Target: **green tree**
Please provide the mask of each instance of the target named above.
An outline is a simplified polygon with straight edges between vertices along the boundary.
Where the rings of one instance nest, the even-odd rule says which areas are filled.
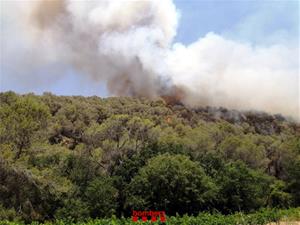
[[[89,182],[93,180],[96,176],[100,174],[102,169],[101,165],[97,159],[98,156],[94,155],[90,155],[87,149],[82,148],[84,149],[79,150],[79,149],[75,150],[73,154],[68,155],[64,163],[61,168],[61,174],[66,176],[74,183],[79,186],[81,190],[84,190]]]
[[[16,101],[8,105],[1,106],[0,111],[0,122],[1,126],[0,133],[0,139],[2,143],[12,143],[16,151],[15,159],[18,159],[24,150],[30,148],[31,144],[35,137],[36,132],[43,128],[46,128],[47,122],[49,115],[49,109],[42,103],[38,101],[32,97],[19,97]]]
[[[287,192],[287,188],[285,182],[284,182],[280,180],[276,180],[273,184],[270,185],[270,193],[268,197],[268,206],[273,207],[278,207],[282,208],[291,206],[292,199],[292,195],[291,194]]]
[[[113,179],[109,177],[99,177],[89,183],[85,192],[85,198],[88,205],[90,209],[90,214],[93,218],[100,217],[110,217],[114,214],[116,213],[117,203],[118,192],[117,190],[113,185]]]
[[[271,183],[271,179],[266,175],[258,171],[253,170],[249,168],[241,161],[229,163],[220,171],[219,170],[219,175],[216,179],[216,183],[220,186],[220,189],[218,205],[222,211],[227,213],[229,212],[242,211],[250,211],[261,207],[265,205],[266,201],[269,191],[269,186]]]
[[[60,208],[56,210],[55,217],[57,219],[66,219],[70,221],[74,221],[73,220],[77,221],[81,221],[86,220],[89,216],[89,206],[84,202],[77,198],[72,198],[64,201],[63,207]]]
[[[127,192],[127,207],[130,209],[149,209],[164,210],[169,214],[182,213],[198,213],[199,210],[208,209],[211,201],[215,196],[216,188],[210,178],[206,176],[203,170],[199,164],[190,160],[187,156],[163,154],[150,159],[146,165],[140,169],[137,175],[133,178],[128,187]]]
[[[23,170],[17,167],[13,167],[5,161],[0,157],[0,201],[2,205],[6,208],[14,208],[18,215],[27,221],[42,219],[48,214],[49,216],[53,211],[53,207],[57,203],[50,192],[48,188],[42,188],[38,179],[31,175],[28,170]]]
[[[288,185],[288,188],[290,192],[293,196],[294,205],[299,207],[300,203],[300,155],[298,155],[290,164],[288,168],[288,177],[287,181]]]
[[[254,168],[265,168],[267,160],[264,147],[265,146],[256,144],[255,141],[256,137],[252,135],[241,135],[237,136],[233,135],[230,135],[225,138],[220,144],[218,148],[219,153],[223,154],[225,159],[230,161],[230,160],[234,161],[241,160],[246,163],[249,167]]]

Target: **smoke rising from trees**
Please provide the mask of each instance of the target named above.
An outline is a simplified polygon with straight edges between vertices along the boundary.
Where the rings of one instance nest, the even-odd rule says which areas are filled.
[[[1,12],[5,24],[15,24],[4,28],[2,32],[6,33],[1,40],[3,48],[1,67],[14,67],[16,76],[24,73],[18,81],[29,80],[37,85],[42,81],[56,79],[64,73],[60,70],[61,64],[70,66],[81,74],[90,78],[91,82],[98,81],[103,81],[111,95],[132,96],[139,96],[154,98],[176,94],[180,89],[180,100],[185,104],[191,106],[207,105],[220,106],[242,110],[261,110],[273,113],[279,113],[299,119],[299,62],[298,47],[291,47],[279,44],[267,47],[263,46],[254,46],[250,44],[227,39],[215,33],[210,33],[187,46],[181,43],[174,43],[178,23],[180,19],[180,14],[172,0],[158,1],[154,0],[144,1],[83,1],[63,0],[39,1],[1,3],[5,6],[5,12]],[[53,77],[35,77],[31,75],[30,71],[49,66],[55,71]],[[19,34],[16,42],[12,41],[16,34]]]

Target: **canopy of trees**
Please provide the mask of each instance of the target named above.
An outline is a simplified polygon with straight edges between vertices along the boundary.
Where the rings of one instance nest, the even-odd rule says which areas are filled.
[[[162,99],[154,101],[143,99],[124,97],[115,97],[107,98],[74,96],[70,97],[58,96],[47,93],[40,96],[31,94],[19,95],[12,92],[0,93],[0,219],[19,218],[25,221],[57,219],[67,219],[80,220],[86,218],[101,218],[113,216],[130,216],[132,210],[163,210],[169,215],[183,214],[196,215],[202,211],[218,212],[227,214],[242,211],[248,213],[263,207],[281,207],[300,206],[300,124],[279,115],[270,115],[260,112],[240,112],[208,107],[188,108],[181,105],[169,105]]]

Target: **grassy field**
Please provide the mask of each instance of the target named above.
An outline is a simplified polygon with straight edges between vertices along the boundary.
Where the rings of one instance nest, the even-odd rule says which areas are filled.
[[[200,224],[211,225],[258,225],[273,224],[271,225],[280,224],[298,224],[300,220],[300,208],[293,208],[289,209],[283,210],[270,209],[266,209],[250,214],[237,213],[232,215],[227,215],[202,213],[197,216],[185,216],[181,217],[177,216],[167,217],[166,223],[156,222],[151,222],[149,219],[146,223],[141,220],[134,222],[129,218],[123,218],[119,219],[114,217],[108,219],[104,219],[88,220],[80,222],[64,221],[62,220],[50,221],[42,223],[36,222],[32,222],[31,225],[37,225],[41,224],[50,225],[69,225],[73,224],[80,225],[121,225],[126,224],[130,225],[135,224],[157,224],[180,225],[196,225]],[[21,225],[25,222],[15,221],[0,221],[0,225]]]

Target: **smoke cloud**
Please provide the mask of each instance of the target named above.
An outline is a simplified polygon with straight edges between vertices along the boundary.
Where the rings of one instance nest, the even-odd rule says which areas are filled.
[[[161,96],[171,96],[180,93],[179,98],[185,104],[191,106],[207,105],[228,107],[233,109],[248,110],[260,110],[272,113],[279,113],[299,119],[299,61],[298,48],[278,44],[267,47],[257,46],[226,39],[217,34],[210,33],[187,46],[173,41],[175,37],[180,14],[171,0],[115,1],[38,0],[19,4],[9,4],[5,5],[7,12],[12,12],[15,17],[11,23],[19,24],[14,29],[22,32],[22,36],[16,42],[17,46],[4,44],[4,52],[2,62],[8,62],[11,57],[17,58],[17,67],[19,71],[27,71],[25,79],[32,79],[29,72],[31,68],[60,65],[67,65],[85,76],[89,77],[91,81],[103,81],[111,95],[140,96],[156,99]],[[0,17],[12,18],[11,14],[7,13]],[[4,36],[1,42],[5,43],[9,37]],[[7,33],[13,33],[11,28],[5,28]],[[56,72],[53,80],[63,73]],[[20,54],[20,45],[25,48]]]

